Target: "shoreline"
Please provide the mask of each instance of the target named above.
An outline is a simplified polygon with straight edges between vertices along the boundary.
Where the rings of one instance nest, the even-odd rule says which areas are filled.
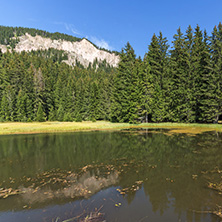
[[[31,134],[54,133],[76,132],[87,131],[105,131],[126,129],[135,128],[133,129],[140,128],[156,128],[169,129],[169,134],[175,133],[196,134],[205,132],[210,131],[222,132],[222,124],[208,124],[186,123],[143,123],[139,124],[119,123],[113,123],[106,121],[101,121],[93,122],[89,121],[79,122],[59,122],[56,121],[52,122],[33,122],[29,123],[23,122],[6,122],[0,123],[0,135],[26,134]]]

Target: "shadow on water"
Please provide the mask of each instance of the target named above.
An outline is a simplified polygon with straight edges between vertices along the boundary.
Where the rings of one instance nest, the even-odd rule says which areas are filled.
[[[208,188],[209,182],[220,183],[222,174],[222,133],[208,132],[189,137],[185,134],[174,134],[168,136],[169,129],[134,129],[115,132],[86,132],[59,134],[0,136],[0,221],[30,221],[55,221],[59,222],[74,217],[79,217],[75,221],[81,220],[79,216],[85,216],[97,208],[104,214],[106,221],[215,221],[219,221],[219,217],[209,213],[214,211],[217,207],[222,205],[222,197],[219,192]]]

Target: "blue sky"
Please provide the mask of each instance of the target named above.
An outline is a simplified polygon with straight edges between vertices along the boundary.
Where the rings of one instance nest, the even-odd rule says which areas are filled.
[[[1,2],[0,25],[11,26],[18,26],[36,28],[52,32],[60,32],[73,35],[79,37],[85,37],[99,46],[119,51],[124,47],[128,40],[133,47],[137,55],[143,57],[148,48],[151,38],[154,33],[158,34],[161,30],[165,38],[166,36],[170,43],[179,25],[184,33],[189,24],[194,28],[198,23],[202,30],[206,29],[209,35],[212,31],[213,27],[222,21],[222,0],[188,0],[184,1],[174,0],[110,0],[65,0],[61,1],[55,0],[40,0],[36,1],[28,0],[5,0]]]

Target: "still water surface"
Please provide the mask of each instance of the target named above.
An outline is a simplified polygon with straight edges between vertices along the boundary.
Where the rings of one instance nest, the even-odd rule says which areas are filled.
[[[41,221],[50,222],[60,222],[73,218],[73,221],[79,221],[97,209],[102,214],[103,220],[123,222],[168,221],[178,221],[213,222],[220,221],[219,217],[203,211],[213,211],[217,205],[222,205],[222,195],[215,191],[208,188],[208,182],[220,182],[222,174],[222,134],[213,132],[190,136],[185,134],[178,134],[168,135],[167,130],[160,130],[143,129],[139,130],[125,130],[117,132],[85,132],[57,134],[20,135],[0,136],[0,222],[37,222]],[[8,193],[2,194],[7,189]]]

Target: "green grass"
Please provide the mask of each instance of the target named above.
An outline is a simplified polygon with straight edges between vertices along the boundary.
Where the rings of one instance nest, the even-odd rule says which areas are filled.
[[[8,122],[0,123],[0,135],[7,134],[18,134],[41,133],[64,132],[82,131],[93,130],[115,130],[127,128],[139,128],[143,127],[154,128],[166,128],[170,129],[170,132],[175,133],[188,133],[195,134],[207,131],[222,131],[222,124],[197,124],[175,123],[149,123],[139,124],[117,123],[113,123],[105,121],[100,121],[94,122],[87,121],[83,122],[36,122],[28,123],[12,122]]]

